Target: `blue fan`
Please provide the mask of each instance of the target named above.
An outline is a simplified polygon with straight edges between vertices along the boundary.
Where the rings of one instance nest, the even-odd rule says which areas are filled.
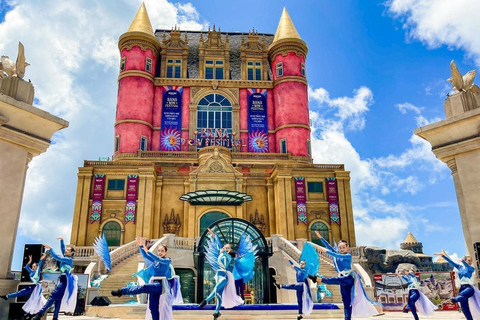
[[[108,245],[107,240],[105,236],[102,232],[102,236],[96,237],[93,244],[94,250],[101,258],[109,272],[111,269],[111,265],[110,254]]]
[[[317,275],[320,264],[317,251],[315,249],[309,242],[306,242],[303,248],[301,255],[299,259],[299,262],[303,260],[306,262],[305,271],[310,275]]]
[[[257,251],[257,245],[253,245],[250,238],[247,234],[242,234],[241,239],[240,237],[239,247],[237,251],[239,257],[234,259],[234,267],[233,274],[235,279],[239,279],[242,278],[244,282],[247,282],[254,277],[254,271],[255,255]]]

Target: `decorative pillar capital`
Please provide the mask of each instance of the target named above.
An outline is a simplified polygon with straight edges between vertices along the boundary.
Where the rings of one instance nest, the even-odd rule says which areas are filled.
[[[458,173],[457,168],[457,166],[455,158],[453,158],[447,161],[446,162],[447,165],[450,169],[452,173],[452,175],[456,174]]]

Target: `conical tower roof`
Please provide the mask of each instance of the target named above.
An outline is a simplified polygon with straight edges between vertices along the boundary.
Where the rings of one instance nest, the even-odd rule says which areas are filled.
[[[121,51],[124,46],[128,47],[139,40],[146,40],[150,45],[156,56],[157,56],[160,49],[160,44],[154,33],[147,11],[144,3],[142,3],[129,28],[125,33],[120,36],[119,41],[119,48]],[[145,41],[144,43],[141,45],[145,45]]]
[[[405,240],[404,243],[419,243],[419,242],[413,235],[410,231],[409,231]]]
[[[155,35],[154,34],[148,14],[144,3],[142,2],[141,6],[140,7],[127,32],[143,32],[151,35]]]
[[[302,40],[297,31],[285,7],[284,6],[283,10],[272,44],[280,40],[287,39],[295,39]]]
[[[292,50],[292,44],[296,48],[296,52],[306,57],[308,50],[306,43],[302,40],[295,27],[285,7],[284,8],[272,43],[269,48],[269,55],[271,54],[274,56],[280,52],[278,51],[284,50],[286,45],[289,51]]]

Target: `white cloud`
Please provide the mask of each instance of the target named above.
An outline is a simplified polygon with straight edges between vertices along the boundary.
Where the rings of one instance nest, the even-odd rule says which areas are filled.
[[[319,163],[344,163],[346,170],[351,171],[351,181],[352,199],[355,218],[355,227],[358,245],[370,244],[392,248],[399,246],[411,226],[409,221],[421,217],[421,213],[427,206],[422,207],[414,206],[401,202],[389,202],[384,197],[393,193],[414,195],[424,188],[427,183],[433,183],[439,179],[447,176],[448,168],[435,157],[428,142],[412,134],[409,147],[399,154],[369,159],[362,157],[345,135],[351,130],[360,131],[364,126],[352,126],[351,122],[366,124],[365,117],[369,107],[373,102],[373,94],[369,88],[363,87],[353,92],[353,97],[343,97],[331,98],[327,90],[323,88],[309,89],[310,103],[310,119],[312,123],[312,147],[314,162]],[[406,115],[409,110],[414,113],[417,124],[429,122],[421,115],[422,109],[410,103],[396,104],[397,109]],[[438,226],[431,223],[428,219],[424,219],[424,231],[429,232],[438,230]],[[430,177],[426,181],[422,180],[416,175],[420,172],[424,172]],[[384,232],[385,224],[389,226],[388,234]]]
[[[403,103],[401,104],[396,104],[395,107],[403,114],[405,114],[410,110],[417,114],[420,114],[422,110],[422,108],[414,106],[413,104],[409,103]]]
[[[18,40],[24,44],[27,61],[32,65],[27,68],[25,79],[30,79],[35,87],[35,97],[39,102],[36,106],[70,122],[69,127],[55,134],[47,152],[33,159],[29,165],[19,226],[19,235],[24,235],[43,243],[55,244],[57,236],[61,235],[69,242],[77,180],[77,168],[83,166],[84,159],[94,160],[101,156],[110,156],[112,152],[117,89],[115,85],[118,75],[119,56],[117,44],[119,36],[127,30],[141,4],[140,0],[135,1],[67,2],[56,0],[37,1],[27,0],[13,3],[13,9],[6,14],[4,22],[0,23],[0,53],[16,57]],[[175,5],[164,0],[146,0],[146,5],[153,28],[171,28],[176,24],[196,30],[203,29],[206,22],[199,22],[199,16],[192,4]],[[23,251],[23,243],[17,243],[16,252]],[[18,268],[19,261],[16,253],[13,268]]]
[[[390,13],[403,22],[403,27],[407,32],[409,38],[418,40],[426,44],[431,48],[435,48],[445,45],[450,48],[461,49],[465,50],[467,55],[476,61],[477,66],[480,66],[480,39],[477,30],[480,30],[480,1],[474,0],[450,1],[452,0],[392,0],[387,2]]]

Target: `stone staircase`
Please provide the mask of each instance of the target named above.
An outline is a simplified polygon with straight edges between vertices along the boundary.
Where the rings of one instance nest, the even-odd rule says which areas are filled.
[[[123,261],[117,266],[112,269],[109,275],[106,279],[102,281],[99,290],[99,294],[102,296],[107,296],[113,304],[122,304],[132,300],[136,301],[136,297],[125,296],[119,297],[115,297],[111,295],[111,291],[127,286],[129,282],[136,281],[136,278],[133,278],[132,275],[137,272],[138,264],[141,257],[139,253],[128,258]]]
[[[109,318],[132,319],[145,319],[146,305],[111,305],[107,307],[87,306],[86,315],[93,317]],[[231,320],[235,319],[242,320],[247,319],[254,320],[273,319],[271,320],[288,319],[296,319],[298,312],[297,310],[241,310],[221,309],[221,319],[226,320]],[[189,320],[211,320],[212,316],[213,310],[197,309],[191,310],[173,310],[173,319],[178,320],[182,319]],[[343,307],[339,305],[339,309],[314,309],[310,316],[304,318],[309,320],[322,319],[343,319],[344,315]]]

